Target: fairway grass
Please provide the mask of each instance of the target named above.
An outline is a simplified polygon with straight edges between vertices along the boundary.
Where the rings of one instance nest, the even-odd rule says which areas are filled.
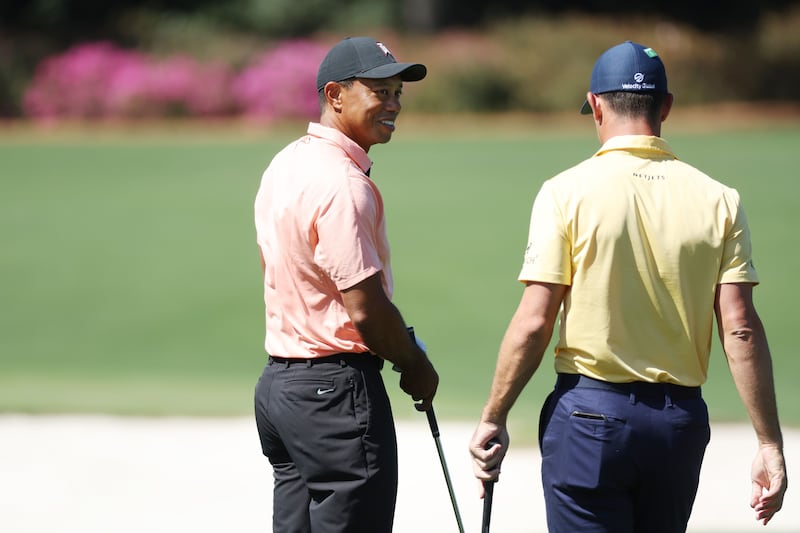
[[[47,135],[0,135],[0,218],[4,249],[1,255],[0,411],[215,415],[247,414],[252,411],[251,393],[264,361],[260,276],[251,209],[261,172],[276,152],[305,127],[272,135],[243,135],[211,129],[185,136],[163,133]],[[500,340],[523,288],[516,280],[525,244],[531,204],[541,181],[591,155],[598,146],[593,130],[549,124],[549,129],[504,134],[494,129],[482,139],[473,129],[461,135],[426,130],[420,123],[404,132],[402,124],[392,143],[372,148],[373,175],[384,195],[396,288],[395,302],[427,346],[442,379],[436,402],[439,417],[475,421],[486,397]],[[773,352],[781,414],[785,424],[800,425],[800,390],[794,386],[800,365],[793,352],[795,273],[800,271],[798,240],[790,218],[800,207],[795,185],[800,125],[713,133],[684,131],[671,135],[667,123],[664,134],[680,157],[741,191],[753,234],[756,266],[762,281],[755,294]],[[715,338],[710,377],[705,393],[714,420],[743,422],[746,418]],[[512,423],[534,430],[540,405],[553,381],[552,361],[548,356],[512,413]],[[419,416],[397,385],[397,374],[383,372],[399,418]]]

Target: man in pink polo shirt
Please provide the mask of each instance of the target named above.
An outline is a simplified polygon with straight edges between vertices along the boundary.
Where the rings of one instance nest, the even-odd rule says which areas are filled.
[[[321,109],[320,123],[310,123],[307,134],[278,153],[265,171],[255,202],[255,221],[263,271],[268,362],[255,390],[256,421],[262,448],[274,469],[273,532],[391,532],[397,491],[397,444],[391,408],[380,372],[386,359],[401,371],[400,386],[424,410],[430,407],[440,379],[424,351],[411,338],[399,310],[391,302],[393,286],[382,198],[369,173],[372,163],[367,154],[371,145],[389,142],[399,113],[403,82],[420,81],[428,72],[423,64],[398,63],[384,44],[366,36],[343,39],[325,56],[316,75]]]

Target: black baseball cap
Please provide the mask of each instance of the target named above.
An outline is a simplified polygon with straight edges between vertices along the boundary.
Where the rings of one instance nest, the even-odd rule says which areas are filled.
[[[322,90],[327,82],[333,81],[338,82],[353,78],[381,79],[400,75],[402,80],[410,82],[422,80],[427,75],[427,69],[424,64],[414,63],[398,63],[387,47],[381,42],[369,37],[348,37],[336,44],[327,54],[319,66],[316,80],[318,92]]]
[[[664,93],[668,92],[665,68],[661,59],[654,49],[628,40],[605,51],[596,61],[592,72],[589,91],[594,94],[600,94],[612,92],[641,92]],[[591,109],[587,101],[580,109],[581,114],[591,114]]]

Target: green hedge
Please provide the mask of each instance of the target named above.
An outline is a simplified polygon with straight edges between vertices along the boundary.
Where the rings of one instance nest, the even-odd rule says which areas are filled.
[[[666,64],[671,89],[681,103],[700,104],[730,101],[800,101],[800,8],[790,12],[766,17],[757,31],[751,34],[708,34],[685,26],[657,20],[637,19],[626,20],[582,17],[556,18],[530,18],[496,23],[481,33],[442,33],[429,38],[403,41],[404,52],[427,63],[430,69],[429,79],[409,93],[415,100],[415,108],[427,111],[496,111],[500,110],[553,111],[573,109],[583,100],[593,63],[602,51],[624,40],[642,42],[657,50]]]

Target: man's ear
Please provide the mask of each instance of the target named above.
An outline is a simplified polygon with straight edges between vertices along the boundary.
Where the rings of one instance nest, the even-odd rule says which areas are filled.
[[[674,101],[674,95],[671,93],[667,93],[664,100],[661,111],[661,121],[664,122],[667,118],[669,114]]]
[[[343,86],[336,82],[327,82],[323,89],[328,106],[329,106],[337,112],[341,112],[342,106],[342,98]]]
[[[590,92],[587,92],[586,99],[592,111],[593,118],[598,125],[601,125],[603,120],[603,108],[601,100],[596,97],[598,96]]]

